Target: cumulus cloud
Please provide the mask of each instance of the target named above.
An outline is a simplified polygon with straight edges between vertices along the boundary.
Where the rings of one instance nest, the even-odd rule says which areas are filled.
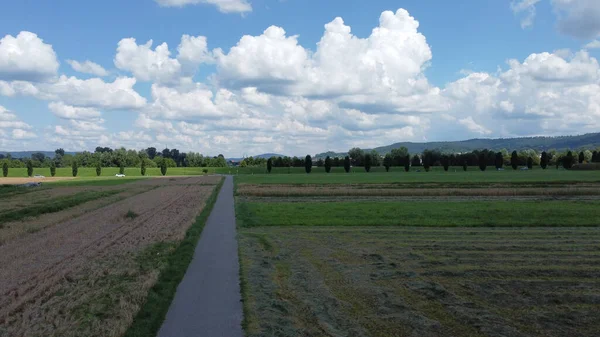
[[[585,48],[588,49],[596,49],[600,48],[600,40],[595,40],[585,45]]]
[[[17,140],[32,139],[37,138],[37,135],[34,133],[33,132],[21,129],[13,129],[12,132],[12,138]]]
[[[48,107],[57,117],[65,119],[83,120],[99,118],[101,114],[99,111],[93,108],[77,107],[67,105],[62,102],[50,102]]]
[[[244,36],[227,54],[219,49],[214,52],[218,69],[218,79],[220,83],[231,88],[254,87],[263,92],[284,95],[329,98],[352,107],[381,112],[430,112],[442,109],[444,102],[434,98],[440,92],[430,85],[423,73],[433,55],[424,35],[418,32],[419,23],[405,9],[399,9],[396,13],[389,11],[382,12],[378,25],[368,38],[360,38],[352,34],[349,26],[345,25],[343,19],[337,18],[325,25],[325,32],[318,44],[315,52],[306,49],[298,43],[298,36],[288,36],[282,27],[270,26],[261,36]]]
[[[565,34],[580,38],[592,38],[600,36],[600,1],[594,0],[552,0],[552,4],[559,17],[558,26],[559,30]]]
[[[59,66],[55,53],[51,45],[45,43],[36,34],[26,31],[22,31],[15,37],[7,35],[0,40],[0,80],[22,80],[26,81],[35,80],[42,80],[56,74]]]
[[[108,75],[108,73],[103,67],[96,63],[87,60],[83,62],[79,62],[74,60],[67,60],[67,63],[76,71],[82,73],[91,74],[97,76],[103,77]]]
[[[252,11],[252,7],[250,3],[246,0],[154,0],[160,5],[166,7],[182,7],[187,5],[208,4],[216,6],[218,10],[224,13],[244,13]]]
[[[471,116],[468,117],[460,120],[458,122],[472,132],[477,133],[483,135],[488,135],[492,133],[492,131],[479,124],[475,122]]]
[[[31,131],[32,127],[28,124],[20,120],[19,119],[16,114],[10,111],[4,107],[0,105],[0,135],[2,136],[1,143],[4,146],[14,146],[12,140],[25,140],[32,139],[37,137],[37,135]],[[8,137],[8,134],[10,134],[13,139],[4,139]],[[11,129],[10,133],[7,131]]]

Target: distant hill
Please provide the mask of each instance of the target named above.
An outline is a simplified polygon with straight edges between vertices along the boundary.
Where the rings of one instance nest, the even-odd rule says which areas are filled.
[[[278,154],[272,153],[264,153],[266,154],[262,154],[251,156],[254,158],[261,158],[268,159],[272,157],[285,157],[285,155]],[[227,158],[228,161],[233,161],[238,162],[243,160],[245,158]]]
[[[595,148],[600,146],[600,132],[574,136],[540,137],[505,138],[495,139],[473,139],[461,141],[439,142],[401,142],[385,146],[374,148],[378,153],[385,154],[396,148],[406,147],[410,153],[420,153],[427,149],[433,150],[436,149],[445,152],[450,152],[454,153],[465,152],[481,149],[497,150],[506,149],[510,151],[516,150],[533,149],[540,151],[552,149],[560,150],[573,149]],[[348,153],[341,153],[328,152],[317,154],[315,158],[323,158],[327,156],[344,156]]]

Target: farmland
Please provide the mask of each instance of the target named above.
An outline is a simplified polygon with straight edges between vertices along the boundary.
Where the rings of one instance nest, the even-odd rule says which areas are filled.
[[[122,336],[128,329],[137,313],[143,308],[150,290],[163,279],[163,271],[172,267],[173,260],[182,261],[191,259],[191,253],[181,256],[182,241],[192,246],[197,239],[203,224],[195,220],[214,199],[221,178],[214,176],[191,177],[120,180],[121,183],[97,184],[106,180],[79,180],[78,184],[45,184],[41,187],[25,189],[3,187],[0,212],[0,263],[2,267],[0,274],[0,336],[37,336],[41,335],[74,336]]]
[[[241,273],[245,315],[244,327],[248,336],[558,336],[597,336],[600,332],[596,318],[600,309],[600,266],[600,229],[598,219],[600,204],[600,185],[598,173],[557,170],[512,171],[484,172],[396,172],[392,173],[247,175],[236,177],[236,208],[239,230]]]

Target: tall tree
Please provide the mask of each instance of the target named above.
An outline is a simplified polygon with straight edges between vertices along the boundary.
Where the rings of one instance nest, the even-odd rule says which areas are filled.
[[[391,154],[389,154],[389,153],[385,155],[383,162],[384,166],[386,170],[386,172],[389,172],[390,167],[392,166],[392,162],[393,160]]]
[[[495,165],[496,169],[500,169],[503,167],[503,163],[504,161],[502,152],[497,152],[495,155]]]
[[[404,167],[406,172],[409,172],[410,170],[410,156],[407,152],[407,154],[404,159]]]
[[[5,161],[2,166],[3,176],[6,177],[8,176],[9,167],[7,161]]]
[[[513,170],[517,170],[519,163],[519,158],[516,150],[512,152],[510,161],[512,166]]]
[[[344,169],[346,173],[349,173],[351,168],[350,156],[346,156],[344,159]]]
[[[27,169],[27,173],[28,177],[32,177],[33,175],[33,164],[32,160],[28,160],[26,165]]]
[[[468,168],[468,161],[465,157],[462,162],[463,170],[466,172]]]
[[[478,161],[479,167],[481,171],[485,171],[487,167],[486,155],[485,152],[481,152],[479,155]]]
[[[51,161],[50,166],[50,171],[51,177],[54,177],[56,174],[56,165],[54,161]]]
[[[99,160],[96,165],[96,172],[97,176],[100,176],[102,171],[102,168],[101,163]]]
[[[366,153],[364,157],[364,167],[366,172],[369,172],[371,168],[372,162],[372,156],[370,153]]]
[[[122,160],[119,166],[119,172],[120,174],[124,174],[125,170],[125,166],[123,161]]]
[[[160,162],[160,170],[162,175],[165,176],[167,172],[167,162],[165,158],[163,158]]]
[[[578,159],[579,164],[582,164],[584,162],[585,158],[584,152],[582,150],[579,154]]]
[[[420,157],[416,154],[415,154],[412,159],[411,162],[411,166],[416,167],[421,166],[421,161]]]
[[[567,155],[564,157],[563,158],[563,167],[566,169],[571,169],[573,165],[573,163],[575,159],[571,151],[568,151]]]
[[[76,177],[78,173],[78,164],[76,160],[73,160],[72,163],[72,173],[73,177]]]
[[[348,154],[351,160],[352,165],[355,166],[363,166],[364,157],[365,155],[363,150],[359,148],[355,147],[357,148],[353,148],[348,151]]]
[[[55,150],[55,155],[61,155],[59,156],[64,157],[65,153],[65,150],[61,148]]]
[[[443,155],[441,159],[442,167],[443,165],[444,171],[446,171],[447,172],[449,168],[450,162],[450,160],[448,156],[447,155]]]
[[[543,152],[542,152],[540,160],[540,165],[542,169],[546,169],[548,165],[549,160],[548,155],[545,151]]]
[[[307,155],[305,158],[305,170],[307,174],[311,173],[313,164],[312,161],[312,159],[310,155]]]
[[[166,148],[162,150],[162,157],[165,158],[170,158],[171,154],[171,153],[170,149]]]
[[[141,175],[144,176],[146,175],[146,160],[144,159],[142,159],[141,164]]]
[[[273,163],[271,158],[270,157],[267,161],[267,172],[270,173],[271,173]]]
[[[527,160],[527,165],[528,169],[532,169],[533,167],[533,161],[532,157],[528,157]]]
[[[148,147],[145,152],[147,153],[149,159],[152,160],[156,157],[157,151],[158,150],[154,147]]]
[[[325,159],[324,165],[326,173],[330,173],[332,165],[332,160],[329,155]]]
[[[600,153],[597,151],[593,151],[592,156],[592,161],[593,163],[600,162]]]

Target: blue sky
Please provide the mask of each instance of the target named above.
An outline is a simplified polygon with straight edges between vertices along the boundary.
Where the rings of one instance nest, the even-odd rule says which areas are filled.
[[[393,1],[231,0],[39,1],[4,1],[0,13],[0,150],[51,150],[59,146],[69,150],[90,150],[97,146],[158,147],[166,146],[210,154],[225,153],[229,156],[263,152],[283,152],[296,155],[330,150],[345,150],[352,146],[371,147],[400,141],[453,140],[480,137],[575,134],[600,130],[600,74],[598,66],[600,23],[600,2],[592,0],[447,1]],[[95,71],[78,68],[70,61],[93,62]],[[184,52],[178,51],[184,35],[191,39]],[[164,42],[169,48],[155,49]]]

